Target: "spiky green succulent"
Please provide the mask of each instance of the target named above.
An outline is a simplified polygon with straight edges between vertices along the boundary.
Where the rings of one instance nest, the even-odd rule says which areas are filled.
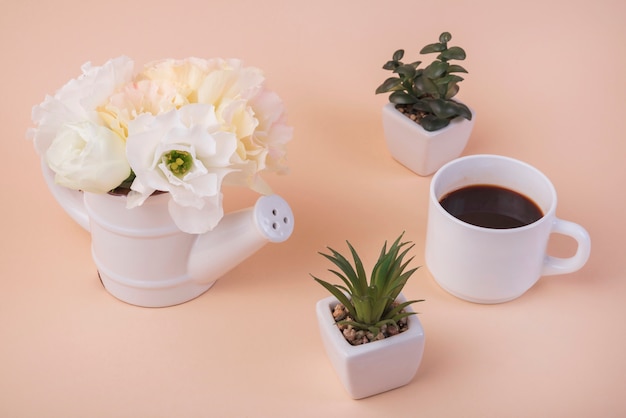
[[[467,73],[465,68],[456,64],[451,64],[449,60],[463,60],[467,57],[463,48],[456,46],[449,47],[448,43],[452,37],[449,32],[443,32],[439,38],[439,42],[426,45],[421,49],[420,54],[438,53],[436,59],[425,68],[418,68],[422,62],[403,63],[404,49],[396,50],[391,60],[386,62],[382,68],[398,75],[387,79],[376,89],[376,94],[390,92],[389,101],[394,104],[406,106],[423,116],[416,120],[426,131],[435,131],[441,129],[448,125],[452,119],[461,116],[468,120],[472,120],[472,113],[467,106],[452,99],[459,90],[458,84],[464,79],[456,73]]]
[[[415,313],[405,311],[406,307],[421,300],[412,300],[399,303],[394,303],[409,278],[419,267],[405,270],[413,257],[404,262],[404,258],[414,245],[410,242],[401,242],[404,232],[395,241],[388,250],[386,241],[368,280],[362,261],[353,246],[347,241],[354,262],[354,266],[340,253],[329,247],[331,254],[319,253],[337,266],[339,270],[330,269],[328,270],[341,279],[343,284],[331,284],[312,275],[314,279],[330,292],[347,310],[352,320],[339,321],[340,324],[350,325],[359,330],[367,330],[377,335],[383,325],[398,325],[397,321]]]

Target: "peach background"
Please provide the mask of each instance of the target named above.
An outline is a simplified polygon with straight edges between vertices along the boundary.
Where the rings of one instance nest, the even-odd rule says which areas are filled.
[[[304,2],[284,0],[176,1],[0,0],[0,48],[2,52],[0,114],[3,200],[1,226],[3,232],[0,273],[0,417],[40,417],[353,416],[494,417],[614,417],[626,415],[626,263],[624,257],[626,172],[624,130],[626,86],[626,4],[620,0],[506,2],[485,0],[444,2],[327,0]],[[270,86],[284,98],[296,134],[289,148],[291,175],[268,177],[275,190],[289,201],[297,218],[295,234],[284,244],[268,245],[193,302],[165,309],[144,309],[118,302],[100,286],[90,254],[90,237],[66,216],[46,189],[32,145],[23,136],[30,123],[30,108],[79,73],[82,62],[98,64],[123,53],[140,63],[166,57],[236,57],[265,71]],[[427,299],[417,307],[428,338],[422,366],[409,386],[360,401],[352,401],[343,390],[323,351],[314,316],[314,303],[327,295],[308,273],[331,279],[328,262],[316,254],[328,245],[344,251],[346,238],[354,243],[370,268],[384,240],[394,239],[402,230],[415,244],[415,265],[422,265],[429,177],[418,177],[392,160],[383,143],[380,109],[387,99],[372,92],[388,74],[380,68],[396,48],[405,48],[410,58],[446,29],[468,53],[461,97],[478,111],[476,127],[464,154],[495,153],[519,158],[538,167],[552,179],[559,194],[558,216],[585,225],[592,237],[592,255],[587,265],[575,274],[545,278],[520,299],[491,307],[457,300],[440,289],[423,267],[405,287],[406,296]],[[228,209],[249,206],[255,197],[240,191],[229,193]],[[569,255],[573,250],[570,240],[555,238],[550,245],[553,255]]]

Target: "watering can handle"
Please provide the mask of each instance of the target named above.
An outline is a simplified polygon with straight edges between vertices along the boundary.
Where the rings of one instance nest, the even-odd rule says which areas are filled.
[[[54,173],[42,158],[41,165],[44,178],[49,189],[56,200],[70,217],[83,228],[88,232],[90,229],[89,220],[84,203],[83,196],[83,192],[60,186],[54,182]]]

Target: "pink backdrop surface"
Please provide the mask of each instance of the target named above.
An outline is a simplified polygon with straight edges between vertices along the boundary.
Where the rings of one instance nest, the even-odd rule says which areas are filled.
[[[3,233],[0,267],[0,415],[7,417],[137,417],[272,416],[575,417],[626,416],[626,330],[625,193],[626,3],[617,0],[500,2],[487,0],[434,2],[294,1],[81,1],[1,0],[0,29],[0,116],[3,201],[0,220]],[[160,58],[233,57],[263,69],[270,87],[284,99],[295,134],[289,148],[290,175],[267,177],[274,190],[288,200],[295,214],[296,230],[287,243],[267,246],[230,272],[205,294],[187,304],[161,309],[136,308],[114,299],[101,287],[90,253],[90,237],[60,209],[46,188],[32,144],[25,137],[32,107],[77,74],[86,60],[98,65],[123,53],[140,64]],[[388,74],[380,67],[398,47],[415,59],[422,45],[434,41],[444,29],[468,52],[466,80],[461,85],[461,97],[477,111],[476,126],[464,154],[491,153],[515,157],[536,166],[551,178],[559,195],[558,217],[585,225],[592,238],[592,252],[586,267],[573,274],[544,278],[520,299],[491,307],[461,301],[440,289],[424,266],[404,288],[407,297],[427,299],[417,307],[427,336],[422,366],[410,385],[359,402],[348,398],[321,347],[313,305],[327,294],[308,274],[330,279],[328,262],[317,254],[328,246],[344,250],[346,239],[355,245],[370,269],[382,243],[404,232],[414,243],[415,264],[423,266],[428,186],[432,177],[419,177],[396,163],[387,152],[382,135],[381,108],[387,99],[373,91]],[[555,237],[550,244],[551,254],[565,256],[573,252],[571,241]],[[254,196],[233,191],[227,210],[248,206]]]

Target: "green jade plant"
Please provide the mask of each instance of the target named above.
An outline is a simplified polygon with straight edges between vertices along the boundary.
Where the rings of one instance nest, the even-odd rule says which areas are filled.
[[[381,329],[391,325],[399,329],[398,322],[416,313],[405,311],[405,307],[424,300],[413,300],[397,303],[396,299],[409,278],[418,268],[404,271],[413,258],[403,263],[404,257],[414,245],[410,242],[400,242],[404,233],[396,239],[387,252],[387,241],[384,245],[371,274],[369,282],[361,260],[352,245],[347,241],[354,263],[354,268],[345,257],[328,246],[331,254],[319,253],[337,266],[340,271],[328,269],[342,280],[343,285],[331,284],[312,275],[312,277],[333,295],[348,311],[348,319],[336,322],[341,326],[350,326],[357,330],[368,331],[372,333],[374,339],[380,339]]]
[[[449,60],[463,60],[467,57],[465,51],[460,47],[456,46],[448,47],[448,43],[452,37],[449,32],[443,32],[439,38],[439,42],[426,45],[421,49],[420,54],[438,53],[436,59],[425,68],[418,68],[423,61],[417,61],[406,64],[401,61],[404,56],[404,49],[397,50],[393,55],[392,59],[384,64],[383,69],[393,71],[397,76],[386,79],[376,90],[376,94],[391,92],[389,99],[399,110],[406,114],[414,114],[416,122],[420,124],[426,131],[436,131],[448,126],[451,120],[459,116],[471,120],[473,115],[467,106],[452,99],[459,91],[458,83],[464,79],[455,73],[467,73],[466,69],[459,65],[450,63]]]

